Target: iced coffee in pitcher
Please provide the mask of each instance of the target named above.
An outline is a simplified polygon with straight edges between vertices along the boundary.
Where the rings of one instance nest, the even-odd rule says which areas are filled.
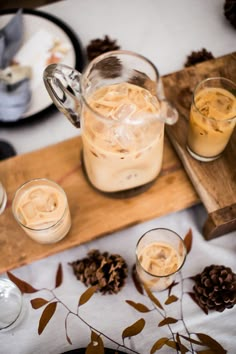
[[[178,115],[176,111],[163,99],[161,83],[158,72],[154,65],[144,57],[127,51],[114,51],[102,55],[92,61],[82,74],[66,66],[53,64],[46,68],[44,75],[44,82],[49,93],[54,102],[76,127],[81,127],[81,133],[83,145],[83,162],[87,177],[92,186],[100,191],[113,194],[125,191],[137,190],[141,187],[146,186],[156,178],[160,172],[162,164],[164,139],[164,123],[172,124],[176,122]]]

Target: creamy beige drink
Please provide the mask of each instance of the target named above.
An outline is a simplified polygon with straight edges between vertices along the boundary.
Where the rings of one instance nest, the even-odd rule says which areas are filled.
[[[138,255],[138,259],[141,266],[138,273],[142,281],[149,287],[155,290],[161,290],[167,288],[171,284],[172,280],[171,275],[175,273],[179,268],[183,260],[181,256],[174,247],[169,244],[162,242],[154,242],[141,249]]]
[[[136,267],[137,273],[140,279],[150,290],[157,291],[161,291],[169,287],[178,271],[180,270],[184,263],[187,252],[184,242],[180,236],[172,230],[164,228],[158,228],[147,231],[139,240],[136,247]]]
[[[234,94],[223,88],[206,87],[199,90],[194,96],[194,101],[191,107],[187,144],[189,152],[196,158],[203,161],[209,161],[219,157],[226,146],[234,129],[236,121],[236,98]]]
[[[35,179],[23,185],[16,193],[13,203],[13,213],[17,221],[28,235],[33,239],[41,243],[51,243],[56,242],[63,238],[68,232],[71,226],[71,218],[66,196],[61,187],[52,181],[45,179]]]
[[[82,128],[83,150],[84,162],[88,176],[92,184],[98,189],[105,192],[121,191],[143,185],[155,179],[161,170],[163,154],[164,124],[158,118],[160,111],[160,104],[156,97],[152,95],[149,91],[141,87],[128,83],[120,83],[99,88],[91,95],[86,99],[90,109],[85,106],[83,110],[83,124]]]

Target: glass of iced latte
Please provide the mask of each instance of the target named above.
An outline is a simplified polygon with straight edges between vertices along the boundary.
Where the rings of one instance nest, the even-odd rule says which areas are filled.
[[[40,178],[31,180],[22,185],[16,192],[12,206],[13,215],[18,223],[26,233],[29,236],[34,240],[40,243],[54,243],[65,237],[69,231],[71,226],[71,221],[70,212],[66,195],[63,189],[56,183],[48,179]]]
[[[136,247],[136,271],[141,281],[152,291],[161,291],[169,287],[174,280],[177,273],[182,267],[185,261],[187,252],[184,242],[180,236],[172,230],[164,228],[157,228],[147,231],[139,240]]]
[[[202,161],[211,161],[219,158],[227,145],[232,134],[236,123],[236,84],[225,78],[220,77],[218,78],[209,78],[199,83],[194,92],[191,108],[187,141],[187,148],[190,154],[196,159]]]
[[[114,51],[102,55],[92,61],[82,74],[63,65],[51,65],[44,71],[44,82],[51,97],[57,106],[76,127],[81,127],[81,133],[83,145],[83,162],[87,177],[92,186],[100,191],[113,194],[145,186],[154,180],[160,172],[162,165],[164,137],[164,123],[172,124],[176,122],[178,116],[176,111],[163,98],[161,81],[157,70],[151,62],[142,56],[128,51]]]

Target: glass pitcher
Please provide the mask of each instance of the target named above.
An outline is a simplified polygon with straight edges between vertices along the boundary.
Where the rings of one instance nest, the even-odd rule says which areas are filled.
[[[132,190],[138,191],[140,187],[148,186],[159,174],[162,166],[164,137],[164,124],[174,124],[178,118],[178,113],[164,98],[159,74],[155,66],[143,56],[127,51],[111,51],[96,58],[90,63],[82,74],[73,69],[61,64],[51,64],[44,70],[44,83],[53,101],[57,107],[70,121],[75,127],[80,128],[83,146],[82,158],[85,171],[89,181],[93,186],[100,191],[112,194]]]

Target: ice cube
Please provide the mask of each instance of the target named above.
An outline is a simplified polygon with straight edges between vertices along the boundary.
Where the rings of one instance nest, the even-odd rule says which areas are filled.
[[[132,129],[132,127],[124,126],[125,125],[121,125],[119,126],[114,128],[114,139],[117,144],[121,147],[125,149],[127,149],[131,147],[132,143],[134,143],[134,137]]]
[[[156,262],[152,260],[150,263],[149,267],[149,271],[153,274],[158,275],[160,275],[161,271],[160,266],[161,265]]]
[[[37,206],[37,209],[42,212],[51,212],[55,210],[57,208],[58,204],[58,199],[56,194],[52,193],[47,197],[47,198],[44,203]]]
[[[209,102],[205,102],[205,104],[200,108],[200,112],[205,116],[207,117],[210,116],[210,109]]]
[[[44,195],[44,191],[40,188],[37,188],[35,189],[31,192],[29,194],[29,199],[39,198],[43,196]]]
[[[48,212],[49,210],[50,212],[55,210],[58,206],[58,199],[56,194],[52,194],[48,197],[47,202],[46,206]]]
[[[112,101],[112,102],[120,100],[128,96],[128,87],[125,85],[120,84],[120,85],[116,87],[113,90],[109,90],[103,98],[107,101]]]
[[[32,200],[32,205],[34,205],[34,208],[39,211],[43,211],[47,200],[47,195],[46,193],[42,193],[40,196],[36,197],[33,199]]]
[[[35,208],[34,204],[30,201],[27,202],[21,206],[18,210],[21,215],[26,223],[27,225],[37,214],[37,210]]]
[[[151,267],[151,262],[149,258],[143,257],[142,260],[142,262],[140,262],[142,266],[146,271],[150,271]],[[140,258],[139,259],[140,261]]]
[[[124,119],[128,118],[137,111],[137,108],[135,104],[131,103],[121,103],[116,109],[113,114],[114,119],[117,120],[126,120]]]
[[[215,106],[216,104],[216,109],[220,112],[227,114],[228,113],[232,110],[233,104],[233,100],[229,97],[227,97],[223,95],[221,95],[221,97],[216,99],[216,101]]]

